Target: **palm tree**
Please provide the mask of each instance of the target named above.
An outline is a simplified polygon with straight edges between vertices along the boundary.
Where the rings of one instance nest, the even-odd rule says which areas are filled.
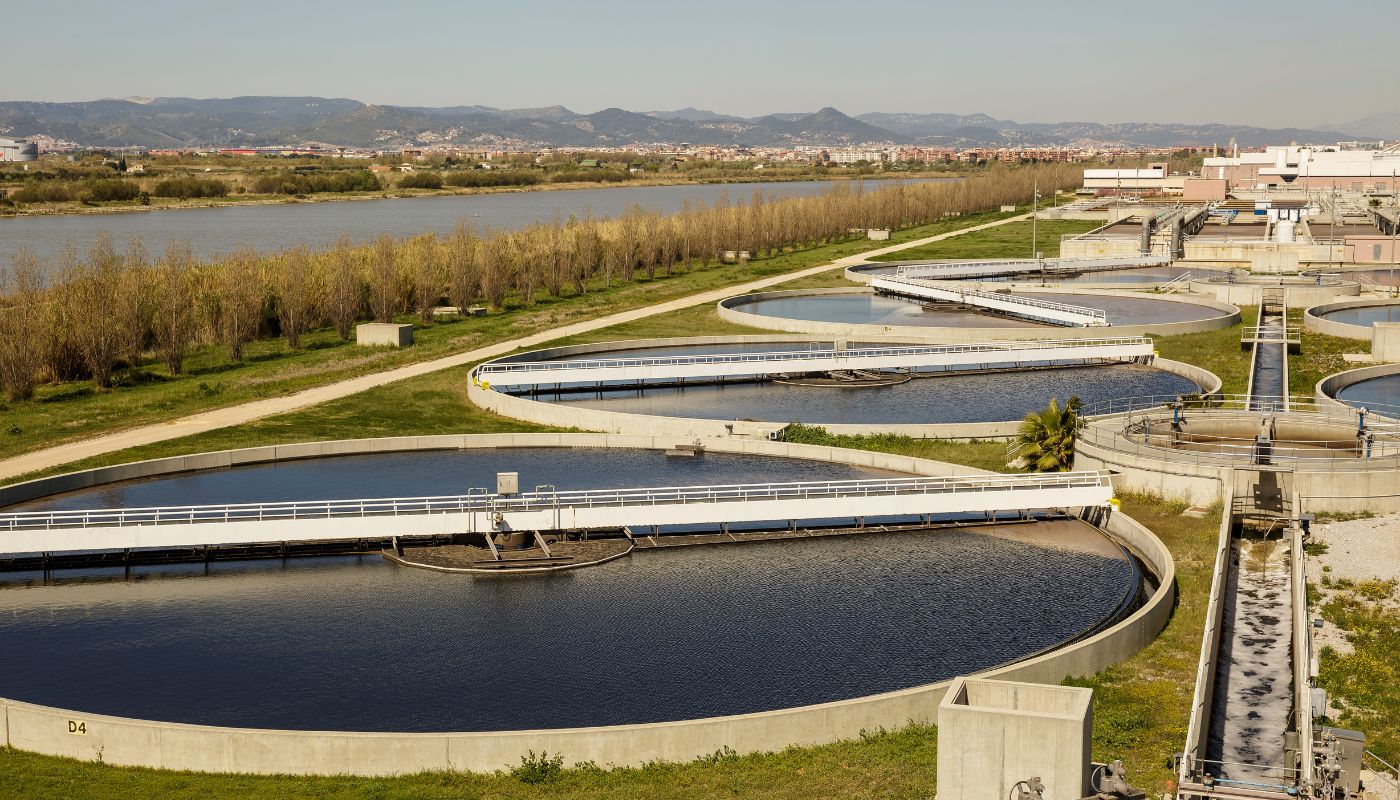
[[[1084,424],[1079,415],[1083,403],[1077,396],[1073,396],[1061,407],[1057,398],[1052,398],[1045,409],[1028,414],[1022,424],[1017,437],[1017,450],[1024,465],[1031,471],[1040,472],[1066,471],[1072,467],[1075,435]]]

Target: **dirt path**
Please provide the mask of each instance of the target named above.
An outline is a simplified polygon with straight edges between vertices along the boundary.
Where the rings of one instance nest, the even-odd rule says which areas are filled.
[[[288,395],[212,410],[166,422],[132,429],[27,453],[0,462],[0,480],[7,480],[33,472],[103,454],[250,422],[258,419],[303,409],[390,383],[503,355],[520,348],[539,345],[551,341],[702,304],[716,303],[729,296],[763,290],[782,283],[861,263],[875,256],[913,248],[968,233],[1030,218],[1024,214],[849,256],[825,264],[555,328],[452,355],[341,381]]]

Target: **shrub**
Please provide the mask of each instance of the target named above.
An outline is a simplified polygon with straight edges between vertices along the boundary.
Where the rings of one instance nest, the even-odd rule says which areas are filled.
[[[132,181],[120,179],[99,179],[88,182],[84,188],[84,200],[95,202],[126,201],[135,200],[142,193],[139,185]]]
[[[438,172],[424,171],[410,173],[404,176],[399,182],[399,188],[436,189],[441,189],[444,185],[442,176]]]
[[[190,176],[183,176],[166,179],[157,183],[152,193],[154,196],[185,199],[194,198],[222,197],[228,195],[229,189],[227,182],[216,179],[206,179]]]
[[[542,752],[538,755],[531,749],[527,755],[521,757],[521,765],[511,770],[511,776],[526,784],[533,785],[546,784],[556,782],[563,773],[563,757],[559,755],[551,756],[546,752]]]
[[[263,176],[255,180],[253,187],[254,193],[298,195],[320,192],[330,192],[377,191],[383,187],[375,175],[367,170],[351,170],[324,174],[281,172]]]
[[[447,185],[459,187],[470,187],[521,186],[538,184],[541,180],[539,175],[533,172],[512,170],[472,170],[474,171],[452,172],[445,176],[444,181]]]
[[[13,193],[12,197],[16,202],[29,203],[56,202],[69,202],[79,199],[73,183],[65,182],[50,181],[22,187]]]

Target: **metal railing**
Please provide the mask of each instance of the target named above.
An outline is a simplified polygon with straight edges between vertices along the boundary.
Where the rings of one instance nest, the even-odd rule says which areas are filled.
[[[1143,408],[1142,421],[1132,420],[1133,411],[1124,412],[1125,424],[1119,425],[1110,420],[1099,419],[1085,426],[1079,433],[1080,442],[1115,452],[1146,456],[1155,459],[1203,465],[1224,466],[1253,465],[1331,471],[1357,471],[1389,468],[1400,469],[1400,429],[1393,423],[1380,430],[1367,425],[1367,435],[1352,443],[1345,439],[1300,439],[1289,437],[1276,440],[1258,440],[1241,436],[1189,433],[1153,427],[1170,425],[1171,417],[1161,414],[1154,417]],[[1297,413],[1280,411],[1264,398],[1256,398],[1255,403],[1268,407],[1258,411],[1228,411],[1224,414],[1212,413],[1211,420],[1228,420],[1232,418],[1253,423],[1269,416],[1288,417]],[[1186,417],[1188,427],[1192,413],[1188,411]]]
[[[1140,255],[1136,256],[1087,256],[1056,258],[958,261],[898,265],[894,274],[901,277],[926,277],[931,278],[941,271],[959,271],[982,268],[987,269],[986,275],[1000,274],[997,270],[1003,270],[1009,273],[1042,270],[1049,272],[1105,271],[1153,266],[1169,263],[1170,259],[1162,255]],[[1021,271],[1014,267],[1024,267]]]
[[[881,282],[898,284],[911,288],[953,293],[963,298],[973,298],[985,301],[993,301],[1007,303],[1090,318],[1100,325],[1107,326],[1106,314],[1104,310],[995,292],[986,292],[934,285],[930,283],[896,277],[882,277],[875,280]]]
[[[1282,327],[1277,325],[1255,325],[1242,328],[1241,342],[1245,342],[1288,343],[1298,342],[1301,329],[1297,326]]]
[[[1173,404],[1181,400],[1185,411],[1237,411],[1248,413],[1249,394],[1213,394],[1204,396],[1194,395],[1149,395],[1107,398],[1086,404],[1081,408],[1081,415],[1088,417],[1109,417],[1154,407],[1159,407],[1169,413]],[[1294,411],[1309,414],[1311,418],[1329,422],[1344,422],[1356,426],[1358,407],[1349,404],[1342,406],[1320,403],[1313,396],[1290,395],[1289,405]],[[1368,412],[1367,427],[1400,431],[1400,405],[1368,403],[1366,407]]]
[[[1375,775],[1390,785],[1392,794],[1400,794],[1400,769],[1390,763],[1369,749],[1363,749],[1363,766],[1367,766]],[[1375,765],[1382,767],[1378,770]]]
[[[1189,284],[1193,277],[1193,272],[1187,271],[1157,287],[1157,293],[1173,293],[1179,289],[1185,287],[1189,288]]]
[[[0,514],[0,531],[264,521],[446,513],[546,511],[573,508],[621,507],[830,498],[845,498],[1079,488],[1111,486],[1107,473],[1080,472],[1037,475],[1019,475],[926,477],[807,482],[740,484],[530,492],[512,496],[478,493],[448,496],[362,499],[25,512]]]
[[[666,356],[645,356],[628,358],[515,362],[489,362],[478,367],[477,373],[482,376],[565,370],[583,371],[627,367],[649,367],[724,364],[763,364],[785,361],[824,360],[835,358],[864,358],[977,353],[1014,353],[1064,347],[1091,348],[1121,345],[1126,346],[1151,345],[1151,338],[1138,336],[1055,340],[1033,340],[937,345],[898,346],[850,348],[845,350],[822,349]]]
[[[1217,785],[1293,794],[1289,790],[1297,786],[1303,775],[1303,771],[1295,767],[1217,760],[1193,759],[1192,763],[1197,777],[1209,773]],[[1232,772],[1242,773],[1249,772],[1258,773],[1251,779],[1240,777],[1223,777],[1221,775]]]

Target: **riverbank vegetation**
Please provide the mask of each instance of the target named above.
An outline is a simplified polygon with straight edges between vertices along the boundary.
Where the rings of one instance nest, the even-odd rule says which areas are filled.
[[[388,154],[370,159],[312,155],[171,154],[129,158],[94,154],[71,160],[52,155],[24,165],[0,165],[0,214],[54,214],[157,207],[201,206],[352,198],[463,194],[486,191],[628,185],[655,185],[903,178],[943,178],[962,175],[975,176],[1003,168],[999,165],[923,163],[833,165],[807,162],[717,161],[645,153],[601,152],[479,154],[480,158],[442,154]],[[1067,168],[1051,172],[1050,183],[1068,182],[1077,171]],[[94,183],[117,181],[103,191],[95,188]]]
[[[893,242],[931,235],[1006,216],[1000,212],[974,212],[1028,199],[1034,169],[1013,169],[958,183],[895,186],[867,192],[839,186],[826,195],[773,202],[759,195],[749,203],[692,208],[668,218],[634,209],[619,219],[561,219],[515,232],[474,231],[463,226],[447,237],[423,236],[358,245],[346,241],[323,253],[298,248],[262,257],[247,249],[215,261],[199,263],[178,243],[153,260],[140,246],[120,253],[105,239],[82,257],[70,250],[51,266],[23,253],[12,266],[0,309],[0,374],[7,397],[0,452],[9,454],[132,425],[272,396],[454,352],[579,320],[806,267],[867,249],[865,227],[901,227]],[[369,318],[418,322],[415,346],[393,351],[345,346],[356,321]],[[437,317],[432,309],[442,303],[465,309],[477,304],[493,309],[486,317]],[[746,249],[754,258],[733,264],[723,251]]]

